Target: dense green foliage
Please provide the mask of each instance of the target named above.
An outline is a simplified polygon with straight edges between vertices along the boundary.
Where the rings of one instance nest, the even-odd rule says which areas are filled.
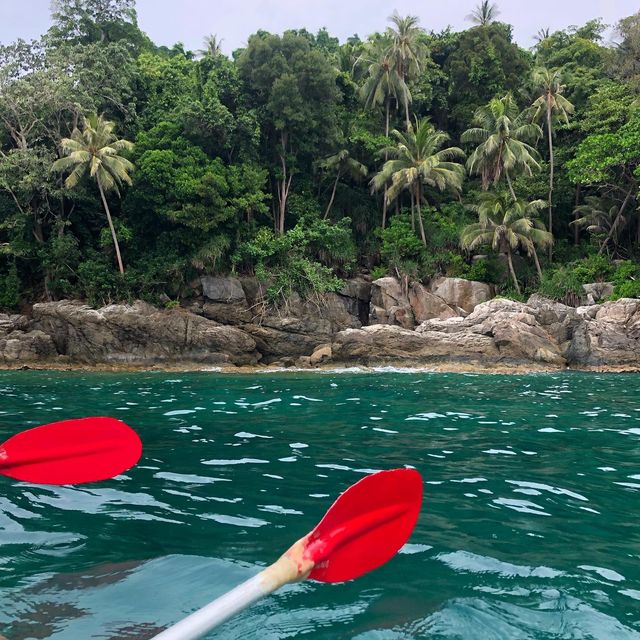
[[[193,294],[193,279],[204,273],[253,274],[265,282],[272,302],[282,304],[293,292],[306,296],[340,289],[341,279],[359,272],[423,279],[442,274],[494,282],[504,294],[526,295],[538,291],[560,300],[580,299],[582,284],[603,280],[615,283],[614,297],[639,295],[640,73],[640,13],[621,19],[614,44],[605,44],[600,20],[552,33],[541,29],[535,48],[526,51],[513,41],[511,26],[499,21],[499,6],[487,0],[470,9],[470,29],[428,33],[413,16],[391,15],[388,27],[364,40],[354,37],[342,44],[323,29],[315,35],[301,28],[279,35],[258,31],[230,59],[221,53],[217,36],[208,37],[201,52],[156,46],[138,27],[134,0],[54,0],[51,29],[38,41],[0,45],[0,309],[13,309],[40,300],[79,296],[96,304],[137,297],[173,305]]]

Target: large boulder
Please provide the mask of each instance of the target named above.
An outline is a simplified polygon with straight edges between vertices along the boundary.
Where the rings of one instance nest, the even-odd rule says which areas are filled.
[[[0,314],[0,363],[7,365],[34,363],[51,360],[57,356],[56,348],[50,336],[40,331],[31,329],[29,320],[26,316]]]
[[[591,305],[596,304],[613,294],[614,290],[614,284],[611,282],[595,282],[597,283],[584,284],[582,287],[585,293],[586,299],[586,304]]]
[[[286,356],[309,356],[315,351],[317,347],[332,340],[331,324],[328,320],[317,319],[310,323],[294,317],[285,317],[269,316],[264,318],[261,324],[251,324],[243,326],[243,330],[254,338],[258,351],[263,355],[265,363],[269,363]]]
[[[567,356],[572,363],[590,366],[640,366],[640,299],[621,299],[620,300],[593,307],[581,307],[576,310],[583,321],[576,327]]]
[[[346,363],[354,362],[368,365],[389,362],[404,362],[414,364],[425,364],[437,362],[467,361],[476,362],[497,357],[498,353],[490,338],[479,335],[465,336],[453,334],[437,334],[421,333],[390,325],[374,325],[358,329],[349,329],[338,334],[332,347],[333,360]]]
[[[246,295],[239,279],[232,277],[223,277],[203,276],[201,280],[203,290],[203,294],[209,301],[218,302],[231,303],[246,302]]]
[[[427,321],[418,327],[417,332],[432,335],[439,333],[459,335],[480,334],[491,338],[497,350],[501,362],[520,364],[528,362],[542,363],[560,366],[566,365],[566,361],[562,354],[562,345],[545,328],[537,319],[534,309],[522,303],[505,299],[495,299],[477,306],[470,315],[463,319],[444,321]]]
[[[252,321],[252,315],[242,283],[238,278],[205,276],[201,278],[202,289],[205,300],[198,312],[206,318],[222,324],[239,325]]]
[[[430,292],[428,288],[419,283],[413,283],[409,289],[409,301],[413,314],[415,320],[418,324],[431,319],[444,319],[462,315],[459,309],[455,309],[450,306],[440,297]]]
[[[227,325],[242,325],[251,322],[253,318],[252,314],[246,303],[232,303],[210,302],[205,302],[198,310],[199,315],[203,315],[206,318],[220,324]]]
[[[468,313],[472,312],[476,306],[493,298],[494,294],[491,286],[485,283],[458,278],[440,277],[433,280],[430,284],[430,291],[441,299],[449,306],[453,308],[457,307]]]
[[[72,361],[90,364],[116,363],[138,366],[145,366],[160,363],[174,364],[185,363],[230,364],[242,365],[257,363],[260,357],[254,340],[244,332],[236,328],[224,326],[180,309],[161,310],[140,301],[130,305],[110,305],[97,310],[78,302],[63,301],[33,305],[33,327],[52,337],[58,354],[67,355]]]
[[[575,307],[568,306],[544,297],[538,294],[535,294],[528,299],[527,304],[537,321],[560,345],[564,345],[573,338],[574,331],[583,320]]]
[[[425,321],[414,332],[397,326],[377,325],[357,330],[352,329],[341,332],[337,335],[333,345],[333,360],[347,362],[352,361],[368,363],[398,361],[420,364],[451,362],[493,365],[521,365],[531,364],[559,366],[566,365],[561,346],[557,341],[536,319],[533,309],[522,303],[506,300],[493,300],[480,305],[466,317],[459,316]]]
[[[415,319],[407,293],[399,281],[393,277],[383,277],[372,282],[369,325],[384,324],[397,325],[407,329],[412,329],[415,325]]]

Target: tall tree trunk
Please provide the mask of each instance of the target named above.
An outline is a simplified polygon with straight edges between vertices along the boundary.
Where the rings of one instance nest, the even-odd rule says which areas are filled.
[[[579,219],[580,215],[576,210],[580,203],[581,189],[581,185],[577,183],[576,189],[575,204],[574,215],[574,245],[579,245],[579,230],[578,226],[575,222]]]
[[[614,234],[618,224],[629,202],[633,193],[637,188],[637,183],[634,181],[623,202],[608,234],[604,241],[602,243],[599,250],[598,255],[601,255]]]
[[[339,169],[334,183],[330,200],[327,207],[324,215],[324,219],[327,219],[328,217],[334,201],[338,183],[340,178],[341,173],[340,169]]]
[[[412,229],[415,233],[416,228],[415,219],[415,199],[413,190],[410,190],[411,206],[411,217]]]
[[[408,87],[404,97],[405,107],[406,128],[408,130],[411,124],[410,121],[410,117],[408,99]],[[403,81],[406,86],[406,77],[403,77]]]
[[[505,173],[507,180],[509,189],[514,202],[517,200],[516,196],[509,173],[507,169],[505,169]]]
[[[549,184],[548,205],[549,224],[548,230],[553,236],[553,204],[554,174],[554,155],[552,133],[552,117],[550,96],[548,93],[547,98],[547,128],[549,148],[550,172]],[[553,251],[553,245],[549,244],[549,260],[552,261]]]
[[[418,180],[416,191],[417,213],[419,227],[423,244],[426,248],[427,244],[426,237],[422,218],[421,213],[421,205],[422,193],[421,184]]]
[[[115,249],[120,273],[124,275],[124,269],[117,237],[108,205],[106,199],[99,175],[97,173],[97,182],[103,204],[105,210]]]
[[[540,282],[542,281],[542,272],[537,253],[535,246],[532,240],[532,256],[533,256],[536,268]]]
[[[508,248],[506,253],[508,262],[509,269],[518,295],[521,295],[521,291],[519,285],[513,265],[512,258],[512,254],[510,249]]]
[[[288,196],[292,179],[292,175],[288,175],[286,160],[286,148],[287,138],[286,134],[283,130],[281,133],[281,144],[282,148],[280,156],[282,171],[282,178],[279,185],[278,196],[279,194],[278,234],[282,235],[284,234],[286,210]]]
[[[383,204],[382,227],[383,230],[386,226],[387,210],[387,194],[388,188],[386,184],[384,189]],[[390,116],[390,96],[387,96],[386,105],[386,116],[385,135],[388,139],[389,134]],[[388,159],[388,154],[385,150],[385,164]]]

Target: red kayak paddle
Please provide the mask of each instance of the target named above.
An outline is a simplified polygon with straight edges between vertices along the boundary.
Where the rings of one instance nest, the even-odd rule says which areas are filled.
[[[346,490],[334,503],[314,530],[294,544],[280,559],[255,576],[156,636],[153,640],[196,640],[261,598],[273,592],[285,584],[309,578],[323,582],[340,582],[356,578],[380,566],[392,558],[408,539],[417,521],[421,506],[423,488],[421,475],[414,469],[396,469],[388,471],[381,471],[365,477]]]
[[[141,456],[142,446],[140,439],[134,430],[121,421],[107,417],[90,417],[80,419],[60,421],[33,428],[16,434],[0,446],[0,474],[19,480],[39,484],[69,484],[93,482],[111,478],[134,466]]]

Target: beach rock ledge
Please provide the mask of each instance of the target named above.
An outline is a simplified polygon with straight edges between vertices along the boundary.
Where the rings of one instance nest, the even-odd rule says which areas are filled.
[[[0,365],[7,367],[34,366],[63,366],[184,367],[257,365],[298,366],[405,364],[409,366],[462,365],[473,367],[528,367],[532,369],[587,368],[616,368],[640,371],[640,299],[624,299],[574,308],[534,295],[525,303],[495,298],[486,284],[441,278],[429,285],[401,283],[390,277],[370,283],[363,279],[350,280],[342,291],[308,302],[294,298],[283,308],[268,308],[254,280],[206,281],[203,288],[204,295],[188,309],[160,309],[143,302],[111,305],[96,309],[75,300],[35,304],[29,315],[0,315]]]

